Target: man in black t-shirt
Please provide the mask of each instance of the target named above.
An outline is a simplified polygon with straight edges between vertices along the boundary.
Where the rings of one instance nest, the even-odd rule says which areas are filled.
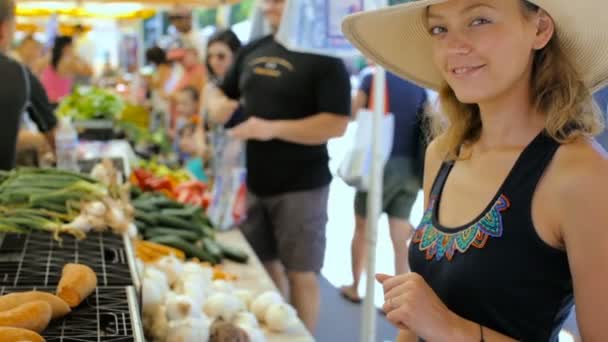
[[[15,163],[16,146],[20,123],[26,110],[30,117],[36,124],[41,132],[46,133],[48,141],[53,145],[53,131],[57,122],[44,89],[37,78],[26,67],[22,67],[18,62],[10,58],[6,54],[13,37],[15,23],[14,18],[15,5],[13,0],[0,0],[0,75],[2,75],[2,82],[0,82],[0,115],[1,119],[0,132],[0,170],[7,170],[13,168]]]
[[[242,229],[246,237],[266,267],[272,278],[285,295],[290,288],[291,301],[309,330],[314,331],[319,308],[318,274],[322,267],[325,251],[325,227],[327,220],[327,202],[331,175],[328,165],[329,158],[326,144],[329,139],[343,135],[349,120],[350,106],[350,85],[349,76],[343,62],[335,58],[289,51],[277,42],[273,36],[268,36],[243,48],[221,86],[209,96],[210,119],[222,124],[227,122],[240,103],[242,107],[242,116],[230,133],[234,137],[247,141],[246,153],[249,191],[248,218]],[[263,0],[263,5],[266,18],[276,31],[281,20],[284,0]]]

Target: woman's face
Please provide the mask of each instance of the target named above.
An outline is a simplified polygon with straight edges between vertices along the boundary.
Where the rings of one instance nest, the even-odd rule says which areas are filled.
[[[529,85],[534,51],[543,48],[550,39],[553,32],[552,20],[545,14],[526,14],[521,0],[452,0],[442,4],[430,6],[428,10],[428,29],[433,38],[433,56],[436,66],[448,84],[454,91],[459,100],[464,103],[479,103],[493,100],[511,91],[516,88]]]
[[[217,42],[212,44],[208,47],[207,54],[207,58],[211,69],[216,76],[222,79],[226,74],[233,62],[233,54],[229,47],[225,43],[221,42]]]

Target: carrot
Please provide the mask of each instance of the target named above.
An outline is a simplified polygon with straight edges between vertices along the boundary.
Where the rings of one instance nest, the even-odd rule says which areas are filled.
[[[36,342],[45,342],[45,339],[37,333],[29,330],[19,328],[7,327],[0,327],[0,341],[3,342],[13,341]]]
[[[17,307],[22,304],[37,301],[44,301],[51,305],[52,311],[52,319],[60,318],[68,314],[71,310],[69,306],[60,298],[50,293],[35,291],[31,291],[27,292],[23,292],[13,293],[0,297],[0,311],[6,311]]]
[[[52,309],[51,305],[44,301],[35,301],[23,304],[11,310],[0,312],[0,327],[9,327],[20,328],[34,331],[40,333],[47,327],[51,319],[52,313]]]
[[[88,266],[80,264],[66,264],[63,269],[61,278],[57,290],[57,296],[64,300],[71,308],[75,308],[94,291],[97,286],[97,277],[94,271]]]

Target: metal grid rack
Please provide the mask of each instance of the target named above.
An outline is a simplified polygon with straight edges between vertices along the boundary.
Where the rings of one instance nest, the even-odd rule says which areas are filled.
[[[33,232],[28,234],[0,234],[0,286],[56,286],[59,282],[63,266],[67,263],[78,263],[85,264],[92,268],[98,276],[98,286],[102,287],[111,286],[125,286],[138,285],[138,280],[133,271],[135,267],[128,243],[123,237],[108,233],[90,232],[86,239],[80,241],[70,236],[63,235],[61,244],[53,239],[52,234],[44,232]]]
[[[73,309],[71,313],[62,319],[51,322],[48,328],[42,334],[47,342],[145,342],[139,315],[135,289],[131,287],[99,287],[78,307]],[[55,293],[55,287],[0,287],[0,295],[16,292],[35,290]]]

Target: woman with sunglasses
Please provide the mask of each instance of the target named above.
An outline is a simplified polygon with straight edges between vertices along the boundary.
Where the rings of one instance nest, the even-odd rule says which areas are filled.
[[[411,273],[397,276],[377,275],[384,288],[386,317],[401,330],[401,341],[528,341],[557,341],[561,329],[575,302],[578,324],[583,341],[608,341],[606,322],[608,315],[608,211],[605,204],[608,193],[608,155],[592,138],[601,130],[601,120],[591,94],[608,82],[608,21],[603,17],[608,10],[608,2],[604,0],[420,0],[350,17],[344,23],[345,34],[365,54],[394,73],[440,93],[439,133],[427,149],[424,182],[426,212],[409,246]]]
[[[196,129],[195,133],[188,138],[183,140],[181,144],[182,150],[194,155],[196,155],[208,160],[210,149],[207,148],[207,142],[211,144],[214,155],[210,160],[213,164],[214,174],[218,173],[218,165],[217,161],[221,160],[226,141],[226,137],[224,128],[229,128],[234,126],[244,119],[242,113],[238,108],[232,120],[224,125],[210,125],[206,117],[207,112],[204,100],[210,87],[219,85],[226,75],[229,69],[232,65],[236,54],[241,47],[241,42],[233,31],[229,30],[221,30],[212,35],[208,41],[206,50],[207,52],[205,62],[207,70],[207,84],[203,89],[200,97],[203,115],[204,119]]]
[[[208,71],[210,80],[216,84],[222,81],[224,77],[233,63],[235,55],[242,46],[240,40],[232,30],[222,30],[211,36],[207,45],[207,51],[206,64]]]

